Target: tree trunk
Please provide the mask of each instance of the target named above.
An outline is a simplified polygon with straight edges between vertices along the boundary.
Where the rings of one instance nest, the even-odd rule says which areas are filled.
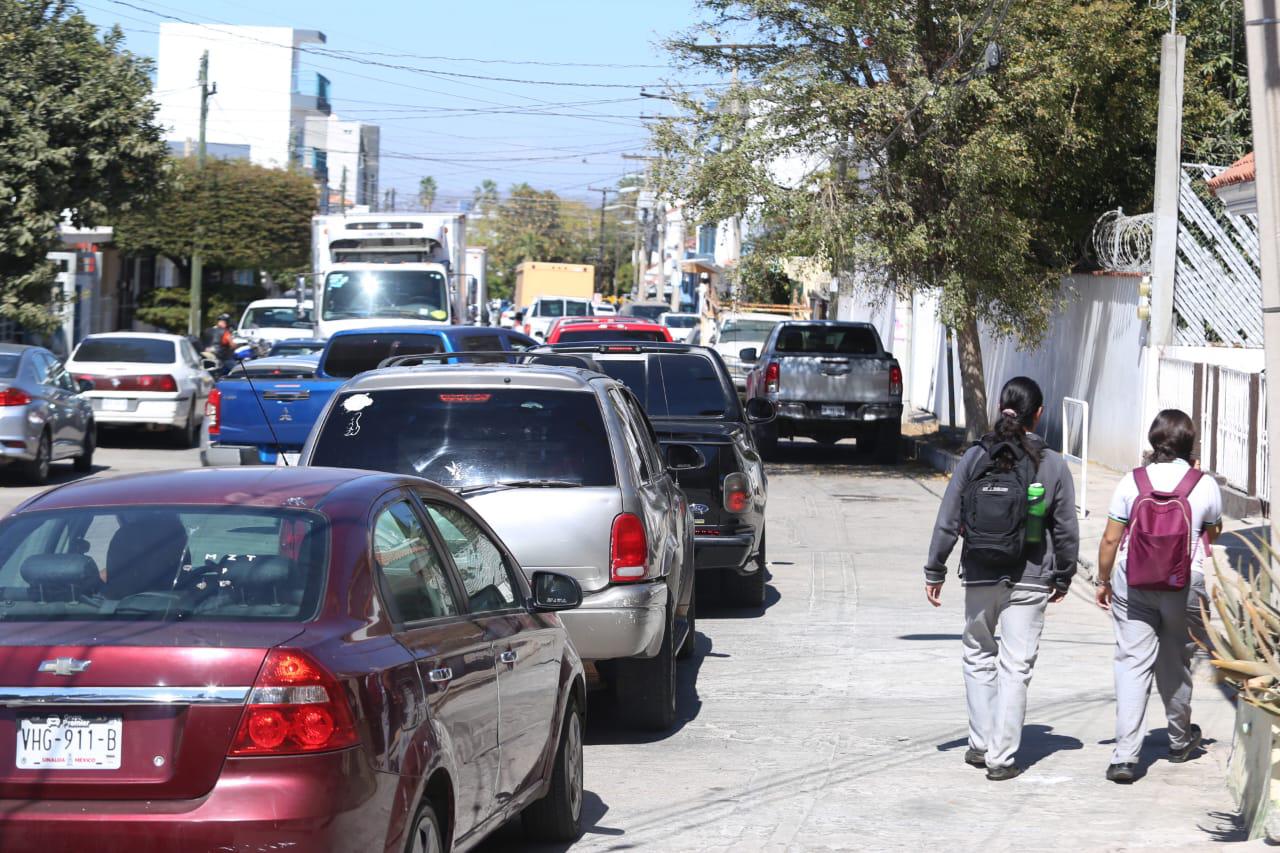
[[[972,316],[955,329],[959,357],[960,375],[966,422],[966,438],[970,441],[975,441],[990,430],[984,368],[982,360],[980,335],[976,318]]]

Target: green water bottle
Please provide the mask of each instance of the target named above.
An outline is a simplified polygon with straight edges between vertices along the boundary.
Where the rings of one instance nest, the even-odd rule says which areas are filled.
[[[1044,535],[1044,519],[1047,508],[1045,498],[1046,490],[1042,483],[1031,483],[1027,492],[1029,505],[1025,533],[1025,540],[1029,543],[1039,543],[1043,541]]]

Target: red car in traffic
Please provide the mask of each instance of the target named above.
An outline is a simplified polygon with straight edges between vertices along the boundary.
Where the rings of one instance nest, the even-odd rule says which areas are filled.
[[[30,499],[0,525],[0,851],[249,851],[464,850],[519,813],[535,837],[571,841],[581,833],[584,672],[555,611],[577,606],[582,592],[570,577],[536,572],[528,583],[518,563],[480,517],[451,492],[414,477],[322,468],[217,468],[80,481]]]
[[[549,328],[545,344],[612,342],[625,341],[672,342],[672,337],[667,327],[653,322],[627,319],[601,319],[589,318],[560,318]]]

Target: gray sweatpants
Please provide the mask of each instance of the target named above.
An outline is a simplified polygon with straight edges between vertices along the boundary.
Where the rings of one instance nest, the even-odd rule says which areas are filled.
[[[1116,642],[1114,665],[1117,701],[1116,740],[1111,763],[1137,763],[1144,736],[1143,727],[1153,676],[1165,708],[1170,748],[1179,749],[1188,744],[1193,684],[1191,663],[1196,647],[1191,637],[1204,632],[1199,613],[1199,600],[1205,596],[1203,575],[1196,571],[1188,588],[1180,591],[1162,591],[1127,589],[1122,571],[1117,571],[1114,580],[1112,611]]]
[[[992,769],[1011,765],[1020,744],[1025,715],[1027,690],[1037,656],[1049,595],[1047,590],[1018,589],[1003,583],[994,586],[965,586],[965,617],[963,663],[969,721],[969,746],[985,753],[987,766]]]

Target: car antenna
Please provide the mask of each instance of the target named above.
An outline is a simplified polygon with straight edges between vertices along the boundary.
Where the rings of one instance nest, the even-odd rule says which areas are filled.
[[[277,458],[283,462],[284,467],[289,467],[289,462],[284,452],[283,447],[266,412],[259,394],[254,386],[249,371],[245,365],[245,360],[237,356],[233,352],[233,357],[244,372],[244,377],[255,400],[266,425],[270,433],[277,452]]]

